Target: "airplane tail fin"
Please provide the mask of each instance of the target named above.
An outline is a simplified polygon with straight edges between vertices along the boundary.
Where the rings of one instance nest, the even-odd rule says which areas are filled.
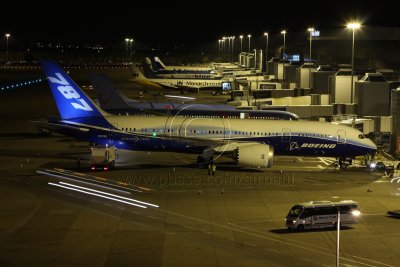
[[[92,83],[96,94],[100,104],[101,108],[106,109],[129,109],[130,107],[128,103],[134,101],[133,99],[130,99],[121,93],[115,86],[108,76],[104,74],[93,74],[89,77]]]
[[[147,80],[147,79],[143,73],[141,69],[134,64],[132,64],[131,67],[132,67],[133,75],[133,81],[143,80]]]
[[[62,119],[66,120],[78,118],[101,117],[105,115],[93,102],[73,81],[56,62],[45,60],[41,62],[50,87],[57,106]]]
[[[145,65],[149,70],[154,71],[153,65],[149,57],[146,57],[145,60]]]
[[[153,65],[150,59],[151,58],[146,57],[145,60],[142,65],[144,67],[142,67],[144,75],[146,75],[148,77],[155,77],[157,73],[156,72],[153,67]]]
[[[161,61],[161,59],[157,57],[154,57],[154,64],[157,70],[158,69],[165,70],[166,68],[165,64]]]

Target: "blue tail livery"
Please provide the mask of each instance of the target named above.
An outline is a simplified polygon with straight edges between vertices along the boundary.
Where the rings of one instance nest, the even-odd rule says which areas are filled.
[[[52,61],[42,61],[42,65],[44,70],[57,106],[62,119],[67,120],[77,118],[104,116],[103,115],[96,105],[89,98],[73,81],[61,68],[59,65]]]

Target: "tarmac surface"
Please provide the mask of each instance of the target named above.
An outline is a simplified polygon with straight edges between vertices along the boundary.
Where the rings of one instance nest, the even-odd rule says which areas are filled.
[[[340,266],[400,266],[400,220],[386,215],[387,210],[399,210],[400,184],[363,168],[340,170],[333,168],[333,158],[276,157],[273,168],[265,170],[243,168],[233,165],[229,159],[218,158],[216,176],[209,176],[206,169],[198,169],[195,163],[196,156],[172,153],[136,152],[120,151],[115,170],[107,172],[89,172],[89,144],[58,135],[43,137],[37,135],[36,130],[29,120],[35,120],[48,114],[58,115],[47,83],[0,93],[0,117],[3,125],[0,130],[0,267],[7,266],[336,266],[336,230],[287,231],[284,222],[285,216],[293,204],[314,200],[357,200],[362,213],[360,223],[340,229]],[[143,202],[144,208],[106,198],[61,187],[62,183],[88,188]],[[128,96],[133,97],[139,91],[130,89],[126,69],[110,71],[112,77]],[[226,96],[213,97],[208,93],[201,93],[196,97],[212,102],[223,103]],[[77,74],[77,84],[86,85],[85,75],[88,71]],[[76,161],[81,157],[81,168],[77,170]],[[32,74],[27,70],[31,77],[42,74],[38,70]],[[108,185],[119,185],[121,189],[110,189]],[[146,98],[154,97],[148,90]]]

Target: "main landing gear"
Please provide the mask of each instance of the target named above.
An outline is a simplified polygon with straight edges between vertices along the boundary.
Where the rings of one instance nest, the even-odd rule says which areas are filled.
[[[338,158],[336,162],[334,163],[336,167],[339,167],[341,169],[346,169],[348,166],[352,164],[352,159],[350,158],[340,158],[342,157]]]

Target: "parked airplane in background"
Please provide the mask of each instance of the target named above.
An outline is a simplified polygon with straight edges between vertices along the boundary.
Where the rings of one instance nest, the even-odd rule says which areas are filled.
[[[148,85],[162,86],[167,88],[195,90],[198,91],[201,89],[222,89],[222,83],[229,83],[232,81],[228,79],[219,79],[221,78],[213,79],[186,79],[164,78],[147,78],[137,66],[133,64],[132,67],[133,73],[133,77],[132,81],[136,82],[141,84],[144,83]]]
[[[99,101],[100,107],[108,112],[115,114],[142,114],[147,115],[162,114],[175,116],[196,117],[202,117],[237,118],[272,119],[295,120],[300,118],[296,115],[289,112],[277,110],[237,110],[233,107],[229,105],[200,103],[175,103],[171,102],[167,103],[147,102],[140,102],[129,98],[124,95],[115,87],[110,79],[106,75],[96,74],[91,76],[91,81]]]
[[[211,71],[186,70],[167,70],[162,66],[157,64],[152,62],[150,58],[146,57],[143,66],[144,74],[149,78],[158,78],[183,79],[212,79],[221,78],[221,75],[216,75],[217,72],[213,70]]]
[[[197,72],[201,72],[205,74],[209,73],[214,69],[210,66],[168,66],[163,63],[160,58],[156,57],[154,57],[154,62],[155,68],[156,70],[160,69],[161,70],[165,70],[179,72],[191,72],[195,71]]]
[[[271,167],[274,155],[309,156],[320,156],[345,158],[369,154],[376,151],[376,145],[359,131],[350,127],[328,123],[316,122],[273,120],[268,121],[247,119],[211,118],[195,118],[163,116],[144,117],[140,116],[125,116],[111,115],[98,108],[91,100],[55,62],[43,60],[42,64],[61,117],[60,122],[47,125],[59,132],[97,144],[113,146],[122,149],[153,151],[173,151],[187,153],[198,153],[198,161],[206,161],[221,155],[229,156],[236,162],[245,166],[258,167]]]

